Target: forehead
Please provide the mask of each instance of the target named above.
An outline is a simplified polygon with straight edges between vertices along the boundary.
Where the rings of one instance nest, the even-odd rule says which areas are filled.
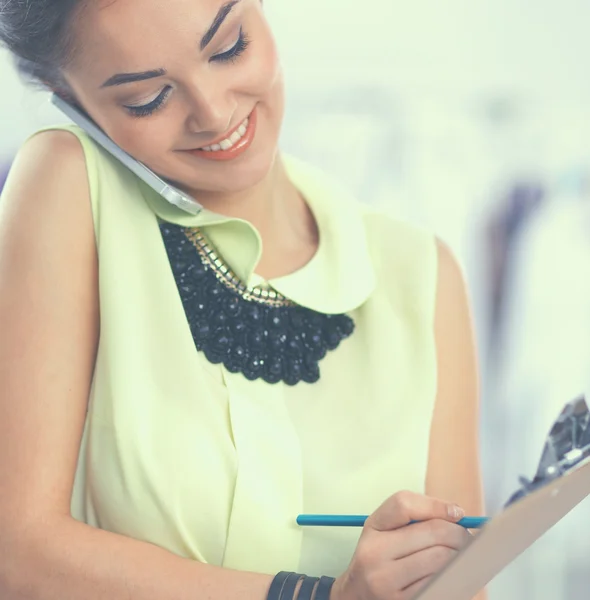
[[[169,55],[179,48],[185,49],[188,42],[195,48],[199,37],[208,29],[221,7],[226,4],[228,0],[95,0],[87,4],[75,25],[75,33],[77,52],[73,65],[83,65],[87,68],[99,67],[107,62],[114,66],[118,64],[131,68],[136,64],[161,62],[163,56]]]

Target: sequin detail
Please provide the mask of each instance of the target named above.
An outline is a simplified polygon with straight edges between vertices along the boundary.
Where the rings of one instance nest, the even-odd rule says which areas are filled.
[[[336,349],[342,341],[354,332],[354,321],[347,315],[327,315],[290,302],[277,304],[276,297],[266,303],[261,296],[252,296],[244,285],[231,286],[228,282],[235,281],[235,275],[225,266],[223,276],[219,277],[218,264],[210,260],[212,250],[206,243],[194,244],[196,230],[166,223],[161,225],[163,240],[196,348],[205,354],[207,360],[214,364],[222,363],[229,372],[242,374],[249,380],[261,379],[272,384],[282,381],[291,386],[301,382],[314,383],[320,379],[319,363],[329,351]]]

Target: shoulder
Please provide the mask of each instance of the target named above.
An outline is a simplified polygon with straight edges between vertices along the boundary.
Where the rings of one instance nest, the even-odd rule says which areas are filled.
[[[385,211],[378,211],[370,208],[362,207],[362,213],[364,218],[367,237],[373,253],[377,258],[385,261],[386,266],[397,265],[404,265],[415,270],[421,267],[427,269],[436,280],[437,287],[442,286],[446,292],[449,287],[455,289],[460,288],[464,285],[461,267],[456,257],[448,245],[435,234],[427,228],[393,216]]]
[[[55,213],[62,213],[75,208],[73,198],[89,201],[89,188],[84,150],[76,137],[64,130],[49,130],[38,132],[26,140],[18,152],[12,165],[2,195],[1,209],[4,220],[16,213],[25,217],[27,221],[35,220],[35,215],[43,215],[46,219]]]
[[[436,261],[437,251],[436,238],[433,233],[424,227],[392,215],[385,211],[373,209],[369,207],[362,207],[362,211],[367,237],[373,253],[377,257],[387,258],[387,264],[398,263],[410,263],[415,267],[418,262],[427,263],[431,266]]]
[[[72,309],[83,296],[92,302],[96,291],[97,255],[85,158],[81,147],[74,136],[62,131],[42,131],[28,138],[17,154],[0,197],[0,296],[19,298],[19,303],[9,309],[18,312],[29,306],[31,315],[36,311],[41,314],[45,311],[51,298],[54,306],[61,302],[65,304],[69,292]]]
[[[47,177],[52,171],[56,180],[75,177],[84,182],[92,201],[98,194],[99,185],[105,178],[120,177],[134,177],[120,162],[104,150],[83,130],[79,126],[66,124],[52,126],[38,130],[26,140],[17,155],[14,167],[18,168],[19,164],[26,163],[25,171],[29,173],[34,172]]]
[[[145,186],[125,165],[95,142],[86,132],[76,125],[58,125],[39,130],[24,143],[18,154],[12,169],[12,179],[27,180],[29,184],[29,193],[35,193],[30,188],[35,185],[44,189],[47,184],[53,191],[53,198],[61,198],[64,202],[73,197],[84,196],[84,204],[90,205],[96,237],[99,237],[103,215],[113,213],[116,217],[132,206],[145,206]]]
[[[449,246],[432,232],[426,228],[395,217],[386,212],[365,208],[363,212],[367,237],[378,281],[387,286],[390,281],[396,294],[404,293],[408,301],[420,306],[429,313],[434,321],[439,323],[452,316],[455,320],[468,318],[468,305],[466,284],[462,268],[457,258]]]
[[[39,256],[49,257],[54,249],[75,251],[84,247],[90,252],[94,241],[89,183],[84,152],[76,137],[65,131],[41,131],[29,138],[16,155],[0,198],[0,243],[2,249],[18,254],[21,259],[35,261]],[[64,265],[68,258],[63,257]]]
[[[401,302],[413,311],[418,311],[431,320],[433,315],[437,281],[438,259],[438,248],[436,236],[426,228],[393,216],[384,211],[379,211],[369,208],[363,208],[363,214],[366,238],[370,251],[377,281],[380,287],[386,290],[389,296],[395,297],[397,304]]]
[[[35,175],[57,182],[65,176],[79,175],[85,172],[84,152],[78,138],[66,129],[40,130],[26,140],[17,154],[13,167],[12,172],[17,172],[20,176]],[[56,166],[60,166],[60,172],[56,171]]]
[[[97,288],[97,258],[89,189],[84,155],[74,136],[61,131],[40,132],[27,140],[17,154],[0,197],[0,318],[16,323],[24,322],[41,324],[52,314],[66,309],[83,312],[82,302],[94,307]]]

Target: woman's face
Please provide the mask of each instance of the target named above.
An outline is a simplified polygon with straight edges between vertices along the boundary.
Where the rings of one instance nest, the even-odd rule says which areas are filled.
[[[283,112],[283,88],[281,71],[273,38],[262,11],[261,0],[96,0],[87,5],[75,27],[78,53],[64,74],[79,103],[109,136],[127,152],[164,177],[189,190],[216,192],[234,192],[244,190],[258,183],[269,173],[275,157]]]

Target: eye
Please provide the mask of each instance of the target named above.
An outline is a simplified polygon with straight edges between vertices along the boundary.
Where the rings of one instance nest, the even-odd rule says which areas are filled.
[[[210,61],[215,62],[232,62],[245,52],[250,43],[249,39],[242,29],[241,29],[237,40],[234,46],[228,50],[211,57]]]
[[[124,107],[132,116],[139,117],[145,117],[152,114],[162,107],[169,95],[172,88],[170,86],[166,86],[155,99],[146,104],[137,106],[135,105],[125,105]]]

